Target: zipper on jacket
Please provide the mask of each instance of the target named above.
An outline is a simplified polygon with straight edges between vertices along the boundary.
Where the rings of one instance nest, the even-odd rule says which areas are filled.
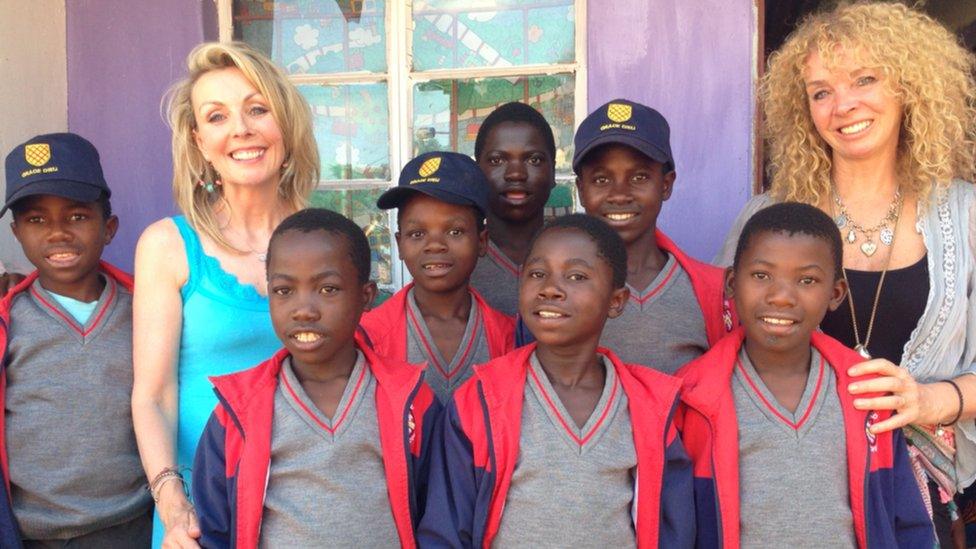
[[[871,451],[869,441],[865,440],[867,447],[863,487],[862,501],[863,503],[864,529],[864,536],[865,544],[864,549],[870,548],[868,536],[869,532],[868,519],[868,487],[870,475],[871,463]],[[865,421],[865,439],[867,436],[867,430],[870,425],[870,417],[871,411],[868,411]]]
[[[718,547],[724,547],[724,541],[720,499],[717,479],[715,451],[716,446],[715,441],[715,430],[710,418],[706,415],[702,414],[709,426],[710,435],[712,439],[710,454],[712,473],[712,480],[715,497],[714,496],[716,518]]]

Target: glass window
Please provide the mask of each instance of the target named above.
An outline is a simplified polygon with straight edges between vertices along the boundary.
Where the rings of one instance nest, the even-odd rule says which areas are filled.
[[[584,29],[578,20],[587,0],[416,0],[403,4],[381,0],[217,0],[220,14],[230,14],[233,30],[220,38],[242,40],[265,52],[292,77],[311,106],[321,161],[321,182],[312,204],[340,211],[366,230],[373,252],[373,276],[388,292],[399,287],[407,276],[392,244],[396,215],[376,209],[375,201],[386,188],[395,184],[402,164],[413,155],[432,150],[451,150],[473,155],[476,135],[485,117],[499,104],[522,100],[540,110],[553,127],[557,149],[556,163],[558,184],[547,206],[546,216],[560,215],[577,208],[571,170],[572,140],[576,117],[585,109],[585,84],[579,76],[581,50],[576,35]]]

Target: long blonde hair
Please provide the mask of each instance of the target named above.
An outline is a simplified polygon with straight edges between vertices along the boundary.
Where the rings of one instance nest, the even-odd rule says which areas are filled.
[[[957,38],[941,25],[926,15],[897,3],[857,2],[842,5],[833,10],[808,17],[788,38],[782,47],[771,55],[760,89],[772,191],[779,199],[817,204],[829,194],[832,159],[830,148],[817,132],[810,114],[803,76],[808,56],[816,51],[829,67],[845,52],[865,66],[878,69],[884,74],[886,87],[901,103],[904,110],[898,147],[898,172],[902,185],[926,201],[933,188],[947,186],[954,177],[972,181],[976,167],[976,84],[974,80],[976,57],[959,44]]]
[[[188,76],[174,84],[164,96],[164,105],[172,132],[173,178],[173,192],[175,201],[193,227],[227,249],[236,250],[221,233],[215,214],[215,207],[222,198],[222,189],[218,186],[212,194],[199,185],[200,181],[213,181],[217,175],[198,149],[194,136],[196,125],[191,99],[192,88],[201,76],[211,71],[228,68],[237,68],[268,101],[271,112],[282,133],[286,159],[279,182],[278,193],[283,202],[295,210],[304,209],[319,179],[319,156],[313,133],[311,111],[305,99],[279,68],[263,54],[243,43],[203,43],[194,48],[187,57]]]

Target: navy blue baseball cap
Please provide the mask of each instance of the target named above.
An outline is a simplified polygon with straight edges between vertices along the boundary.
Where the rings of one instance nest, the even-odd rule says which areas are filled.
[[[670,145],[670,130],[666,119],[657,111],[642,104],[623,99],[615,99],[601,106],[585,118],[578,128],[574,138],[574,153],[572,165],[574,172],[579,173],[579,167],[584,157],[596,147],[609,143],[618,143],[632,147],[657,162],[668,165],[674,170],[674,162]]]
[[[15,202],[26,197],[43,194],[53,195],[81,202],[94,202],[103,194],[110,196],[111,192],[105,180],[97,150],[89,141],[74,133],[56,133],[37,136],[15,147],[5,159],[6,197],[0,216]]]
[[[480,168],[474,160],[463,154],[445,151],[424,153],[409,161],[404,167],[400,175],[397,187],[392,188],[383,193],[377,201],[377,206],[382,209],[398,208],[416,192],[423,193],[444,202],[460,205],[472,206],[478,209],[483,217],[488,213],[488,192],[489,184]]]

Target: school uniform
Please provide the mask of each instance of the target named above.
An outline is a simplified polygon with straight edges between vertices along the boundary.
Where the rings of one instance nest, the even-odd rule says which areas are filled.
[[[474,376],[455,392],[437,429],[427,508],[417,535],[422,547],[484,547],[509,545],[691,547],[694,539],[694,516],[690,464],[672,423],[680,382],[650,369],[624,363],[608,349],[597,349],[608,371],[601,399],[585,425],[579,428],[562,405],[535,356],[534,343],[475,368]]]
[[[80,322],[59,298],[41,287],[36,270],[0,300],[0,345],[4,351],[0,367],[0,458],[3,480],[0,484],[0,547],[20,547],[22,539],[55,543],[86,541],[110,548],[149,543],[152,501],[147,491],[130,415],[132,380],[131,316],[132,277],[103,261],[98,269],[106,285],[87,318]]]
[[[219,400],[198,447],[193,474],[193,493],[204,547],[239,547],[313,545],[385,546],[398,544],[414,548],[414,529],[424,505],[432,427],[441,408],[429,387],[423,381],[423,371],[378,355],[364,345],[358,345],[359,356],[333,418],[327,418],[314,405],[291,370],[289,355],[284,349],[265,362],[249,370],[212,379]]]
[[[376,353],[401,361],[417,364],[427,363],[426,380],[441,401],[445,403],[454,390],[471,376],[473,365],[485,362],[503,355],[514,348],[514,320],[490,307],[476,290],[470,289],[472,304],[465,332],[454,357],[443,357],[434,343],[433,336],[427,326],[413,296],[413,286],[412,282],[399,291],[380,306],[364,314],[360,322],[361,327]]]
[[[698,521],[697,546],[702,547],[729,547],[769,545],[859,547],[933,547],[934,540],[932,526],[920,497],[900,429],[873,436],[866,428],[891,416],[889,412],[856,410],[846,388],[852,380],[846,373],[848,368],[863,360],[857,354],[820,332],[812,333],[812,361],[805,391],[796,410],[791,412],[781,406],[756,373],[742,349],[744,330],[739,329],[677,373],[685,382],[676,422],[694,465],[696,514]]]
[[[489,238],[485,255],[479,258],[475,268],[470,277],[470,286],[478,291],[490,306],[506,315],[514,317],[518,314],[519,279],[521,267],[513,261]]]

